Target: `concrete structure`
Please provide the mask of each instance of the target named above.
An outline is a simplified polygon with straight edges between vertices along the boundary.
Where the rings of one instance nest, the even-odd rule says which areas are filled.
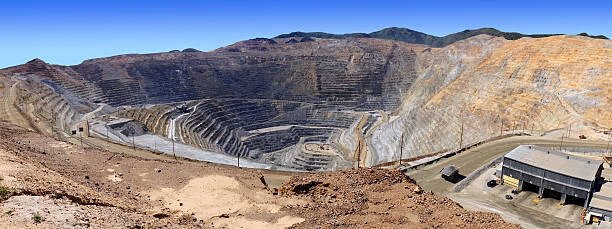
[[[584,200],[584,207],[587,207],[597,180],[601,175],[603,167],[601,161],[588,159],[559,152],[529,145],[523,145],[516,148],[504,156],[502,168],[502,183],[506,180],[518,180],[517,189],[522,191],[525,185],[537,186],[540,197],[546,192],[560,194],[561,204],[565,203],[568,196]]]
[[[77,125],[75,130],[72,131],[73,134],[79,134],[79,133],[84,137],[89,137],[90,135],[89,129],[90,130],[89,124],[86,120],[86,122],[82,122]]]
[[[612,182],[605,182],[602,186],[599,192],[594,193],[590,204],[588,208],[589,213],[593,215],[600,215],[606,221],[610,221],[612,218]]]

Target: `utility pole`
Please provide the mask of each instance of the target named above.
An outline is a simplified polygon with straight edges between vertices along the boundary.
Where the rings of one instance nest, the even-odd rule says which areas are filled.
[[[135,153],[136,152],[135,141],[135,131],[132,136],[133,149]]]
[[[357,149],[358,154],[357,155],[357,168],[359,169],[360,167],[359,162],[360,162],[361,146],[361,141],[359,141]]]
[[[464,126],[463,120],[462,118],[461,127],[460,140],[459,149],[463,148],[462,147],[463,136]]]
[[[365,141],[365,137],[364,140],[364,145],[365,151],[364,162],[364,166],[366,166],[366,159],[368,154],[367,150],[368,152],[367,142]]]
[[[400,142],[400,154],[399,163],[400,167],[402,165],[403,151],[403,146],[404,134],[403,132],[400,140],[401,144]]]
[[[568,130],[568,134],[567,135],[569,139],[571,135],[570,136],[571,132],[571,126],[572,126],[570,123]]]
[[[561,151],[562,150],[563,140],[565,136],[563,135],[562,134],[561,143],[560,141],[560,146],[559,150]]]
[[[240,155],[241,154],[237,153],[237,165],[240,169]]]
[[[500,136],[504,135],[503,134],[503,119],[500,115],[501,122],[500,129]]]
[[[174,156],[175,160],[176,160],[175,148],[174,141],[174,136],[172,136],[172,152]]]
[[[606,149],[606,153],[610,154],[609,150],[611,141],[612,141],[612,133],[609,134],[609,139]]]
[[[462,147],[463,135],[464,126],[464,122],[463,115],[466,109],[466,105],[464,102],[463,107],[460,115],[461,125],[460,134],[459,149],[463,148]]]
[[[133,126],[129,126],[129,130],[130,129],[132,133],[131,132],[132,136],[132,143],[134,152],[136,152],[135,144],[135,140],[134,138],[135,134],[135,130]]]

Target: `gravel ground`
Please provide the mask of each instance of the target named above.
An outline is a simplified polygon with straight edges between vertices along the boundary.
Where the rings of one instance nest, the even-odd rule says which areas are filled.
[[[293,177],[279,188],[279,193],[284,196],[307,198],[313,201],[303,206],[289,206],[290,211],[305,218],[304,222],[291,226],[295,228],[314,228],[318,227],[327,228],[521,228],[518,224],[505,223],[499,215],[492,213],[468,211],[448,198],[438,196],[430,192],[425,192],[411,179],[397,170],[377,169],[353,169],[321,174],[315,174]]]

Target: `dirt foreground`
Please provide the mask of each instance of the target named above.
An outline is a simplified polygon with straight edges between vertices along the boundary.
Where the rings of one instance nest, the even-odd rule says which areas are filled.
[[[496,214],[468,211],[447,198],[424,192],[409,178],[398,171],[379,169],[348,170],[329,173],[297,175],[286,182],[277,190],[268,188],[264,176],[268,171],[181,160],[146,159],[121,153],[85,148],[49,138],[23,128],[0,121],[0,224],[8,228],[247,228],[353,228],[385,228],[394,227],[427,228],[433,227],[448,228],[518,228],[518,225],[506,223]]]

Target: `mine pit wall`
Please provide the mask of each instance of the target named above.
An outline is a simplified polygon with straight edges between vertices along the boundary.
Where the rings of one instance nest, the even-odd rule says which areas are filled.
[[[236,44],[243,52],[227,52],[217,51],[209,53],[163,53],[147,55],[120,56],[90,60],[74,66],[50,66],[41,64],[40,68],[52,68],[53,81],[82,97],[90,101],[99,101],[115,106],[145,104],[158,104],[212,98],[274,99],[347,106],[357,109],[395,111],[416,78],[415,61],[417,54],[425,46],[408,44],[401,42],[371,39],[354,39],[348,40],[322,39],[305,46],[280,45],[271,45],[263,44],[255,50],[247,49]]]
[[[42,125],[41,122],[53,125],[60,130],[69,133],[72,129],[73,125],[80,120],[84,113],[94,110],[90,105],[83,101],[79,101],[78,97],[65,89],[59,88],[55,85],[49,85],[50,82],[37,80],[35,76],[29,76],[27,79],[19,80],[20,81],[16,89],[16,106],[30,121],[38,126]],[[48,131],[52,133],[41,130],[46,134],[53,134],[51,130]]]
[[[612,59],[612,41],[571,36],[559,36],[536,39],[528,38],[512,41],[481,35],[457,42],[444,48],[421,49],[404,43],[371,39],[349,39],[335,40],[319,39],[298,48],[288,45],[230,46],[240,52],[225,52],[221,50],[209,53],[168,53],[118,56],[87,61],[77,66],[51,66],[39,60],[3,71],[43,74],[55,84],[86,100],[107,102],[113,105],[131,105],[180,101],[205,98],[240,98],[268,100],[279,99],[348,107],[362,111],[382,110],[398,118],[377,127],[365,141],[375,164],[398,159],[400,138],[404,132],[404,158],[456,149],[462,136],[464,145],[480,141],[500,134],[499,130],[535,130],[540,132],[570,125],[600,129],[612,127],[612,88]],[[177,135],[180,140],[213,151],[246,153],[245,145],[235,144],[243,135],[236,129],[224,129],[216,121],[200,122],[191,116],[177,121]],[[22,104],[36,104],[33,108],[23,109],[27,114],[39,109],[48,116],[53,113],[66,115],[65,126],[93,108],[74,104],[73,96],[54,98],[43,91],[31,90],[30,94],[20,95]],[[139,114],[130,114],[158,135],[166,136],[169,121],[178,114],[170,107],[161,107]],[[357,146],[353,130],[335,138],[352,153]],[[219,147],[221,139],[230,149]],[[203,119],[211,119],[203,114],[193,114]],[[34,102],[33,95],[46,97]],[[62,104],[64,100],[71,104],[69,108]],[[214,137],[208,129],[215,129]],[[348,129],[352,126],[341,124]]]
[[[405,133],[403,159],[438,152],[458,149],[461,136],[461,126],[463,122],[463,145],[469,145],[508,132],[540,133],[545,130],[569,126],[570,124],[588,126],[596,128],[609,127],[612,123],[611,116],[612,98],[601,93],[601,85],[612,85],[611,59],[612,49],[603,49],[596,44],[585,42],[580,38],[546,38],[536,40],[543,45],[531,45],[524,39],[513,42],[479,36],[472,39],[458,42],[444,49],[433,50],[431,55],[424,53],[417,61],[418,78],[409,92],[399,112],[399,118],[378,128],[370,140],[376,153],[376,164],[399,159],[399,138]],[[596,60],[587,65],[578,61],[567,63],[558,59],[569,59],[584,60],[589,59]],[[582,100],[595,101],[587,105],[570,102],[582,96]],[[566,50],[547,50],[551,42],[558,43],[552,47],[565,47]],[[596,115],[593,111],[602,112]],[[604,43],[609,41],[595,41]]]

